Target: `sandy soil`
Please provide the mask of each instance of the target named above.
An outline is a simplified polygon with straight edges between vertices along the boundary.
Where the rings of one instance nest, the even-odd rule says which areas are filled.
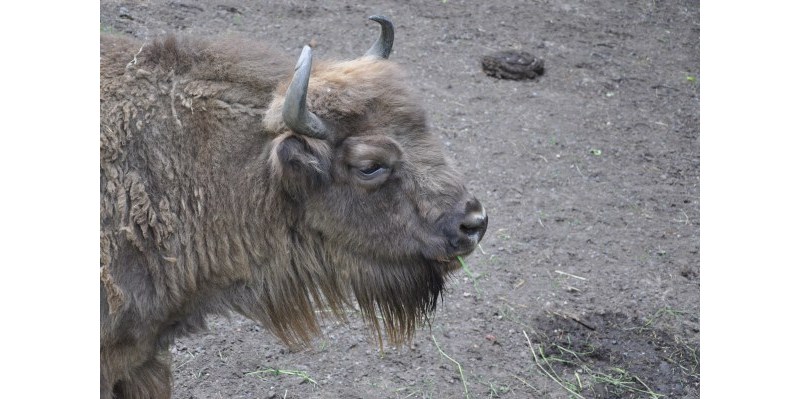
[[[485,2],[451,0],[375,1],[370,5],[349,1],[179,1],[102,1],[101,31],[128,34],[143,40],[171,32],[207,36],[232,32],[275,42],[294,55],[309,41],[316,41],[315,57],[348,59],[363,54],[379,30],[366,16],[383,13],[396,23],[393,59],[409,71],[434,129],[490,213],[490,227],[479,251],[467,260],[468,269],[455,274],[431,327],[419,331],[413,345],[379,351],[356,314],[348,325],[330,324],[312,347],[292,353],[255,323],[237,316],[212,318],[208,331],[179,340],[173,349],[175,398],[569,398],[699,398],[699,81],[699,1],[546,1],[501,0]],[[523,50],[545,59],[545,75],[534,81],[497,80],[480,72],[481,56],[500,50]]]

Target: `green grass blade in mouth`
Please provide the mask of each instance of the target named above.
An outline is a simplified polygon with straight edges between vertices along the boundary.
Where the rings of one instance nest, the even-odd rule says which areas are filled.
[[[461,256],[457,256],[457,258],[461,265],[464,270],[468,276],[469,277],[474,280],[474,276],[470,269],[469,269],[464,261]]]

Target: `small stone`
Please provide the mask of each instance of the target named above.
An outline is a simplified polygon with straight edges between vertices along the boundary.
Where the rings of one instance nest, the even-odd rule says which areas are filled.
[[[482,70],[489,76],[501,79],[523,80],[534,79],[544,74],[544,61],[540,58],[536,57],[530,53],[518,51],[503,51],[487,55],[482,58]]]
[[[127,8],[123,6],[124,7],[120,7],[118,17],[121,19],[134,20]]]

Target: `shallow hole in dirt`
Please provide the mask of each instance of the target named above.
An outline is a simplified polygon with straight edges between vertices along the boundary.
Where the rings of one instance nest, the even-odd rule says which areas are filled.
[[[549,314],[538,319],[539,333],[531,338],[538,371],[555,381],[565,389],[584,397],[603,398],[682,397],[686,395],[699,394],[699,346],[687,343],[661,330],[654,328],[645,320],[631,318],[621,313],[590,314],[579,318],[555,314]]]

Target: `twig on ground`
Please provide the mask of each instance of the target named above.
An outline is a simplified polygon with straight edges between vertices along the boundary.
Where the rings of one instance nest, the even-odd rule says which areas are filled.
[[[586,278],[575,275],[561,271],[557,270],[556,270],[553,272],[564,275],[581,280],[586,280]]]
[[[633,375],[633,379],[634,378],[647,389],[649,395],[651,395],[651,397],[657,398],[663,395],[657,394],[637,376]]]
[[[440,354],[452,362],[457,366],[460,376],[460,378],[463,384],[465,392],[465,397],[469,399],[469,394],[465,377],[463,371],[462,367],[459,362],[454,359],[445,353],[441,348],[436,340],[435,336],[431,333],[431,337]]]
[[[132,66],[137,64],[138,60],[137,61],[137,56],[142,52],[145,45],[146,44],[142,44],[142,45],[138,51],[134,56],[132,60],[126,65],[126,68],[130,68]]]
[[[244,375],[257,375],[270,374],[278,376],[279,375],[289,375],[299,377],[306,381],[310,382],[315,385],[318,383],[305,372],[296,370],[284,370],[272,368],[265,368],[267,369],[258,370],[246,373]]]
[[[535,388],[535,387],[531,385],[526,381],[518,376],[514,375],[512,376],[536,392],[539,393],[539,390]]]
[[[583,174],[578,166],[579,165],[574,165],[576,169],[579,174],[580,175],[584,178],[585,178],[587,177]]]
[[[596,327],[583,320],[579,317],[575,315],[568,313],[564,312],[564,313],[552,311],[548,311],[548,313],[567,319],[574,321],[582,326],[594,331],[596,330]]]

